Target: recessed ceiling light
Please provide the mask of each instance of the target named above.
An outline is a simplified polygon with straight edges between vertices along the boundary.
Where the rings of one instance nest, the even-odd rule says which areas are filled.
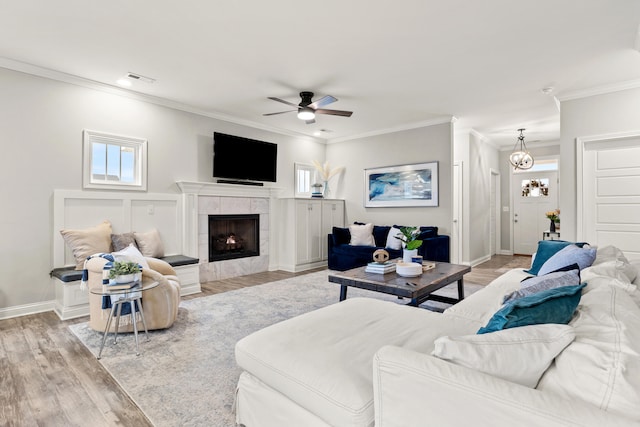
[[[132,84],[130,80],[126,78],[121,78],[116,81],[116,83],[119,85],[125,87],[130,87]]]

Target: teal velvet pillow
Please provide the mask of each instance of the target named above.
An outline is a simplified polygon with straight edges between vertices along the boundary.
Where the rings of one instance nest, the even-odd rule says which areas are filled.
[[[539,242],[533,263],[530,269],[525,271],[527,274],[538,275],[539,270],[546,261],[558,252],[567,246],[576,244],[576,246],[581,247],[587,244],[583,242],[577,243],[560,240],[544,240]]]
[[[561,287],[550,289],[510,301],[494,314],[485,327],[480,328],[477,333],[482,334],[515,327],[530,325],[550,323],[559,324],[568,324],[580,301],[582,288],[586,287],[585,283],[578,285]]]

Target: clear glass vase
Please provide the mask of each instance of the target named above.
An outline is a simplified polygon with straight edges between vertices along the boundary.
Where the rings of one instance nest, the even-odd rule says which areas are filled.
[[[330,190],[328,181],[324,181],[323,184],[323,198],[329,198]]]

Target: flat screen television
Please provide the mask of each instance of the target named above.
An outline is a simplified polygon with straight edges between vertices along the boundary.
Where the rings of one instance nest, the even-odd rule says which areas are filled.
[[[237,180],[276,182],[277,164],[277,144],[215,132],[214,137],[213,177]]]

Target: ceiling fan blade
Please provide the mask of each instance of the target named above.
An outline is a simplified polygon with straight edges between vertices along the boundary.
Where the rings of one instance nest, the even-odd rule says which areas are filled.
[[[286,101],[276,97],[268,97],[268,99],[283,103],[287,105],[292,106],[297,108],[299,106],[296,104],[294,104],[288,101]]]
[[[262,115],[264,116],[269,116],[281,114],[297,111],[298,110],[287,110],[289,111],[285,111],[270,113],[266,113]]]
[[[337,115],[335,116],[352,117],[350,116],[354,113],[350,111],[339,110],[325,109],[316,109],[315,112],[316,114]]]
[[[329,95],[326,95],[320,99],[315,101],[308,105],[310,108],[317,109],[337,101],[337,98],[334,97]]]
[[[311,124],[315,123],[315,119],[313,119],[305,121],[306,124]]]

